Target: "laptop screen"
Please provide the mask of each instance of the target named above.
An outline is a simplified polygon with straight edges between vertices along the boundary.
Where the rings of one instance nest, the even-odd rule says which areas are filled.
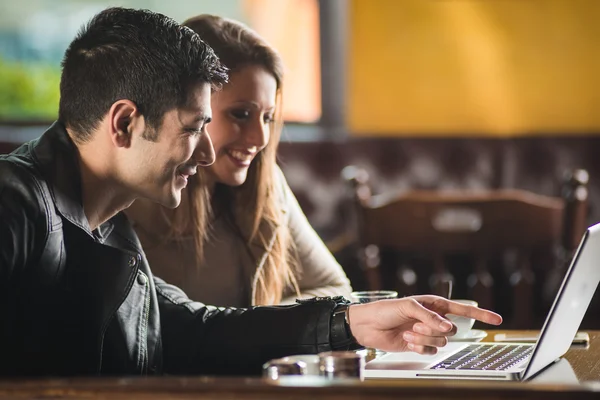
[[[570,265],[541,331],[540,336],[522,379],[528,379],[566,353],[582,321],[600,280],[600,223],[588,228],[584,235]]]

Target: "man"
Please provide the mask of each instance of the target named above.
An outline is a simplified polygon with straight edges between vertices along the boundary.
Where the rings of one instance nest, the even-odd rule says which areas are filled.
[[[502,319],[494,313],[429,296],[350,306],[341,298],[312,299],[292,306],[243,309],[219,309],[189,300],[181,290],[153,277],[137,238],[122,211],[137,198],[143,197],[173,208],[179,204],[189,176],[214,161],[214,151],[206,129],[211,117],[210,93],[227,79],[226,69],[195,33],[162,15],[147,11],[113,8],[97,14],[68,47],[62,65],[59,119],[41,137],[0,158],[0,325],[0,375],[67,375],[191,373],[258,374],[263,361],[284,355],[353,348],[362,345],[391,350],[412,350],[422,353],[435,352],[456,329],[441,316],[448,312],[472,316],[485,322],[499,324]]]

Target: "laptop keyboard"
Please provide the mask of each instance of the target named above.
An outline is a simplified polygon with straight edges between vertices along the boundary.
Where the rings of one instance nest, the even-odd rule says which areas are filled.
[[[434,366],[430,369],[470,370],[491,370],[504,371],[518,364],[530,356],[534,346],[532,345],[520,345],[508,344],[488,345],[474,344],[466,347],[460,351],[450,356]]]

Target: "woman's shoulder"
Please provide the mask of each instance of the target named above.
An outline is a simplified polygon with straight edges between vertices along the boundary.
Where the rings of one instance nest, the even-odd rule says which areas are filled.
[[[289,212],[290,204],[294,199],[294,196],[289,185],[285,176],[279,165],[276,165],[273,171],[273,176],[274,188],[277,194],[279,201],[282,206],[282,211],[285,213]]]
[[[273,176],[274,182],[278,185],[283,185],[287,186],[287,181],[285,176],[281,168],[277,163],[273,169]]]

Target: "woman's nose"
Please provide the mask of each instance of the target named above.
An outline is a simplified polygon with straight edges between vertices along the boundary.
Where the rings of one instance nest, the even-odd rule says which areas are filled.
[[[251,126],[249,130],[246,135],[246,141],[247,143],[260,149],[264,148],[268,144],[270,133],[270,129],[269,124],[259,121]]]
[[[209,166],[214,163],[215,159],[215,151],[213,146],[212,141],[208,132],[204,132],[201,136],[194,152],[193,156],[198,165],[204,167]]]

